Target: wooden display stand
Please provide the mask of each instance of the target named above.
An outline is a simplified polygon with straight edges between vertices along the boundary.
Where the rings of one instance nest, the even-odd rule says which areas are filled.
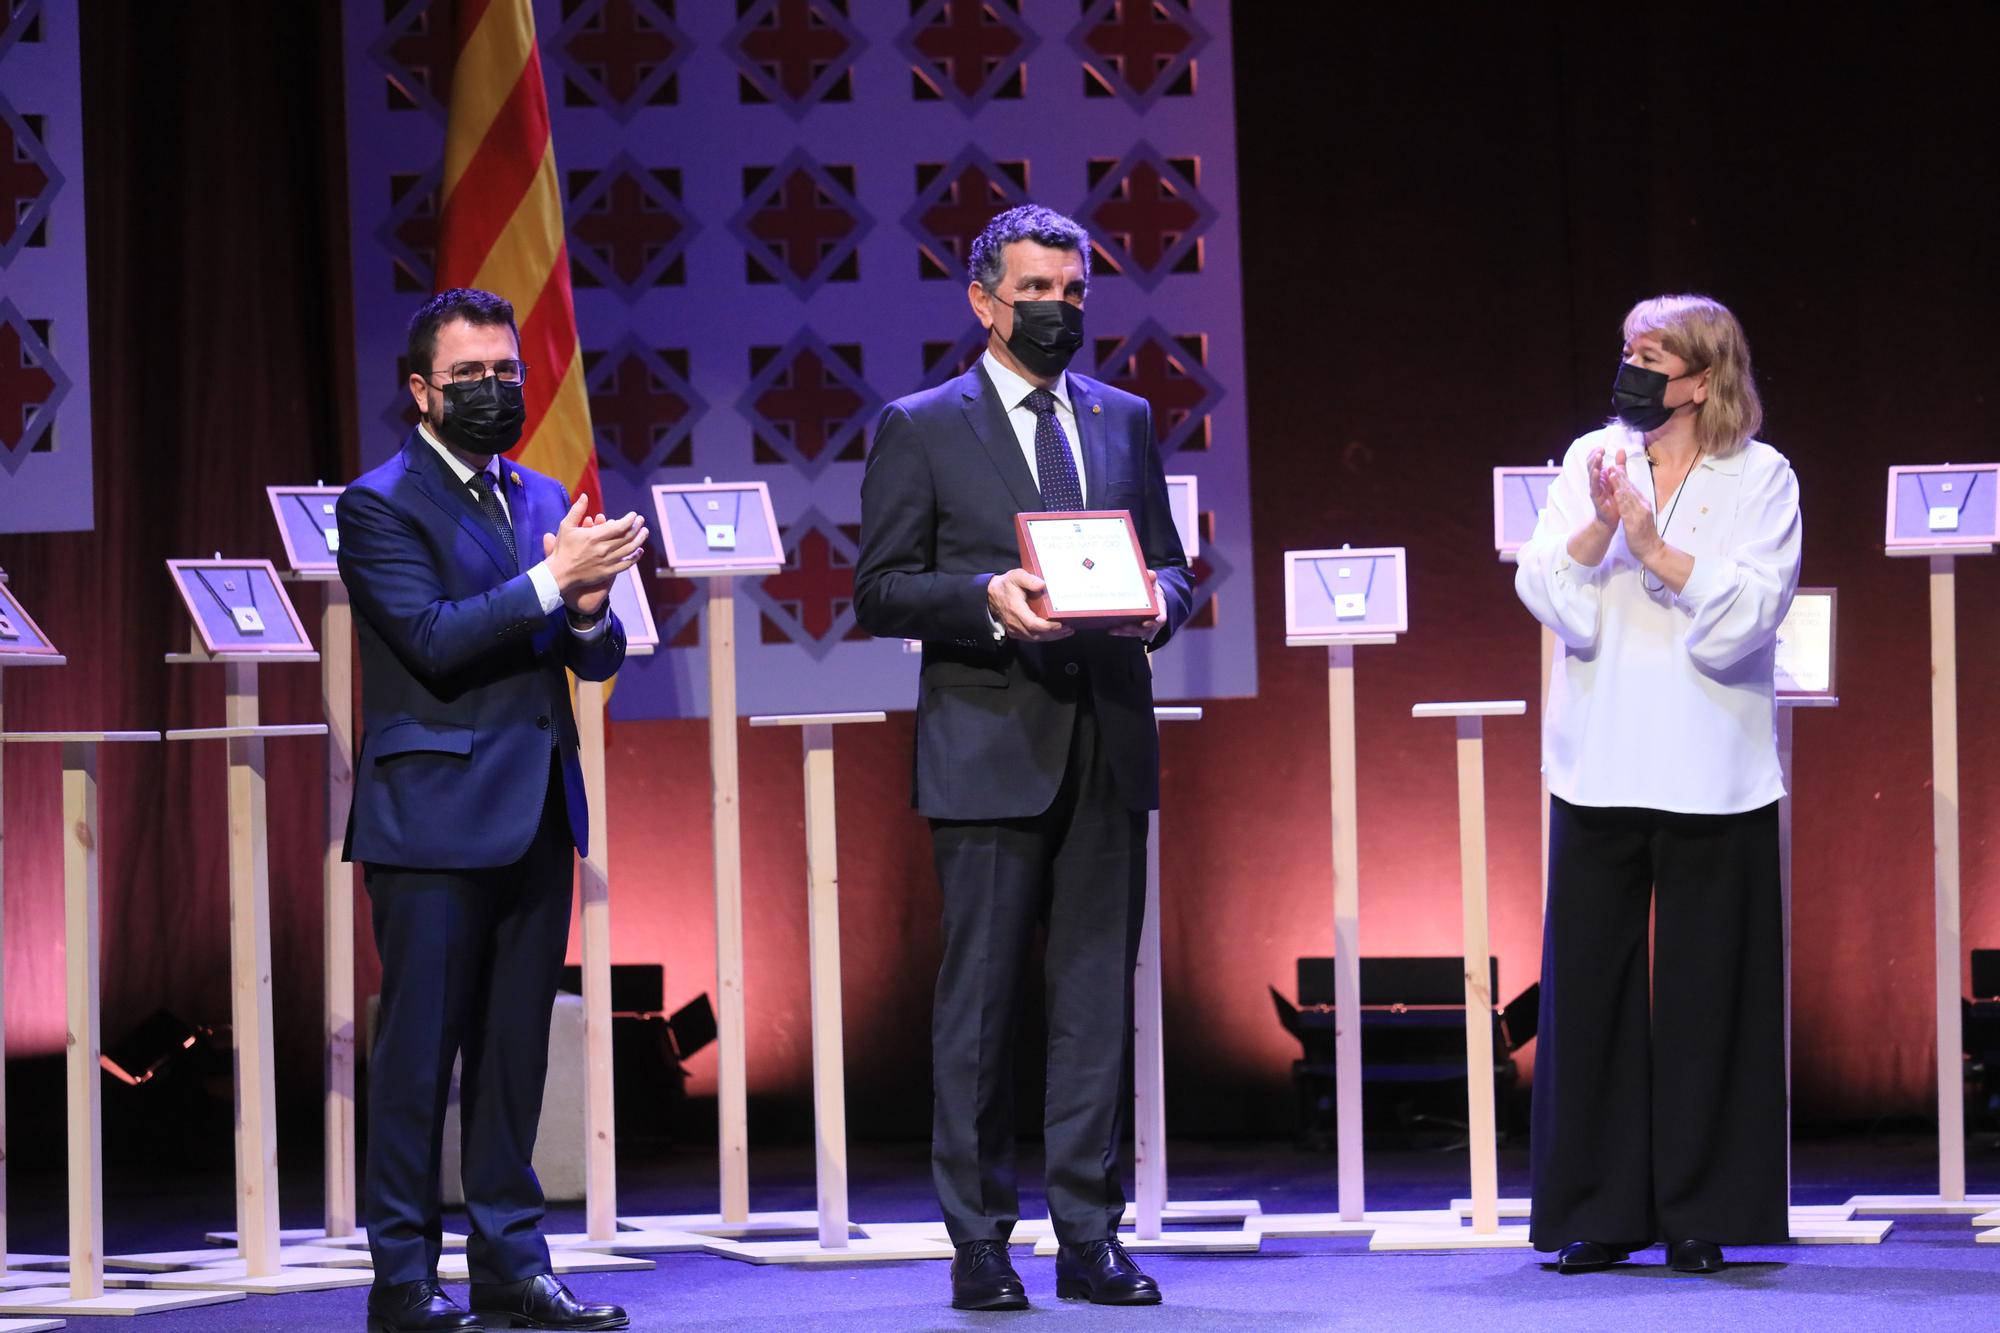
[[[1887,546],[1890,556],[1929,559],[1935,943],[1935,968],[1939,1189],[1934,1195],[1856,1195],[1847,1202],[1857,1214],[1963,1214],[2000,1216],[2000,1194],[1967,1194],[1965,1138],[1962,1015],[1962,940],[1955,594],[1955,562],[1959,557],[1994,554],[1991,542]]]
[[[1494,998],[1490,991],[1483,718],[1491,716],[1523,716],[1526,710],[1525,700],[1417,704],[1411,711],[1415,718],[1451,718],[1456,720],[1461,872],[1471,1204],[1469,1227],[1461,1226],[1454,1212],[1452,1226],[1421,1225],[1379,1229],[1371,1239],[1371,1250],[1525,1248],[1529,1243],[1527,1227],[1501,1225],[1497,1183],[1496,1117],[1492,1072],[1494,1067],[1493,1030]]]
[[[841,986],[833,732],[835,725],[876,723],[887,719],[883,711],[752,716],[752,728],[795,726],[801,728],[807,855],[807,884],[817,1196],[815,1239],[714,1239],[707,1247],[713,1254],[759,1264],[820,1264],[951,1258],[949,1242],[922,1237],[855,1235],[849,1216]]]
[[[328,723],[265,725],[259,721],[258,672],[261,664],[320,663],[267,561],[169,562],[194,622],[189,652],[166,654],[169,665],[222,665],[225,675],[225,726],[168,730],[168,742],[221,740],[227,744],[232,1042],[234,1048],[236,1123],[236,1259],[210,1260],[192,1272],[147,1272],[121,1280],[137,1285],[275,1293],[368,1283],[366,1271],[289,1268],[279,1226],[265,745],[267,740],[329,736]],[[269,648],[247,649],[229,646],[187,588],[190,570],[240,570],[254,578],[260,566],[281,601],[268,625],[281,632]],[[280,609],[290,618],[289,635],[275,616]]]
[[[620,1226],[636,1230],[691,1231],[724,1238],[813,1232],[818,1217],[808,1210],[751,1215],[749,1208],[740,788],[737,741],[736,620],[735,579],[780,573],[785,557],[764,483],[717,484],[705,482],[698,486],[654,486],[657,519],[668,562],[659,572],[665,577],[707,580],[708,588],[702,618],[707,657],[717,975],[716,987],[719,1208],[716,1213],[620,1218]],[[694,507],[696,496],[737,496],[755,506],[746,517],[741,503],[727,513],[731,547],[716,554],[714,540],[704,544],[699,522],[692,533],[683,525],[678,506]]]
[[[6,1165],[7,1142],[6,1127],[4,957],[5,880],[4,857],[4,762],[0,762],[0,1283],[15,1269],[39,1269],[63,1263],[61,1256],[8,1252]],[[64,666],[66,661],[7,590],[7,575],[0,569],[0,732],[4,732],[5,693],[4,684],[6,669],[11,666]]]
[[[337,567],[338,540],[334,509],[343,487],[319,485],[266,487],[289,566],[286,582],[319,584],[323,594],[320,643],[323,716],[327,726],[325,806],[323,983],[324,1143],[324,1228],[280,1233],[286,1241],[337,1239],[358,1235],[358,1161],[356,1151],[356,1007],[353,952],[355,895],[354,867],[343,859],[344,833],[354,788],[354,659],[352,606]],[[235,1234],[221,1231],[208,1237],[213,1243],[235,1244]]]
[[[1551,458],[1543,467],[1506,467],[1494,469],[1494,538],[1499,560],[1505,565],[1517,564],[1519,548],[1529,540],[1539,523],[1549,490],[1561,472],[1561,468]],[[1538,760],[1540,811],[1540,897],[1545,909],[1547,900],[1550,835],[1550,793]],[[1540,655],[1538,722],[1545,717],[1558,639],[1546,625],[1539,627]]]
[[[1120,1238],[1128,1249],[1181,1252],[1240,1252],[1244,1245],[1243,1223],[1262,1211],[1257,1200],[1174,1202],[1168,1199],[1161,943],[1161,817],[1158,809],[1150,812],[1144,918],[1134,976],[1134,1200],[1123,1219],[1133,1229]],[[1201,707],[1155,707],[1156,723],[1199,722],[1204,714]],[[1184,1224],[1234,1223],[1239,1230],[1215,1232],[1164,1229],[1168,1222]]]
[[[85,1316],[124,1316],[172,1311],[242,1299],[241,1292],[187,1293],[107,1290],[103,1238],[101,1103],[99,850],[101,846],[98,788],[99,747],[106,744],[160,742],[158,731],[0,733],[0,754],[7,744],[41,743],[62,745],[62,803],[66,1002],[67,1147],[70,1237],[67,1272],[9,1275],[36,1284],[0,1289],[0,1315],[27,1318],[26,1327],[59,1327],[61,1322],[38,1322]],[[17,666],[22,659],[7,655],[0,662]],[[61,665],[60,655],[43,658],[46,664]]]
[[[616,1131],[614,1103],[609,851],[610,837],[606,745],[606,716],[612,682],[574,681],[579,753],[588,809],[592,812],[591,853],[581,861],[578,876],[578,926],[585,1021],[586,1231],[545,1237],[553,1250],[622,1254],[647,1254],[702,1250],[707,1238],[688,1233],[621,1228],[616,1214]],[[611,607],[626,635],[626,660],[654,655],[660,641],[638,570],[629,567],[614,584]]]
[[[1434,1219],[1433,1213],[1367,1212],[1365,1201],[1362,1079],[1358,867],[1359,860],[1354,652],[1356,646],[1393,645],[1408,626],[1401,549],[1356,552],[1344,547],[1340,551],[1286,552],[1287,647],[1325,647],[1327,663],[1334,936],[1335,1009],[1339,1017],[1335,1038],[1337,1196],[1335,1213],[1261,1214],[1247,1222],[1263,1236],[1282,1238],[1371,1234],[1380,1227]],[[1394,603],[1378,610],[1370,592],[1361,593],[1366,614],[1345,625],[1324,606],[1308,607],[1311,585],[1302,578],[1302,567],[1315,562],[1378,556],[1394,555]]]

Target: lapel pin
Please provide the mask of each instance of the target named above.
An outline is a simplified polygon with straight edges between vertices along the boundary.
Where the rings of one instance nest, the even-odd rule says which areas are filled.
[[[513,484],[518,487],[523,485],[522,477],[519,472],[510,470],[510,476]]]
[[[1101,405],[1093,403],[1091,409],[1093,415],[1101,414]]]

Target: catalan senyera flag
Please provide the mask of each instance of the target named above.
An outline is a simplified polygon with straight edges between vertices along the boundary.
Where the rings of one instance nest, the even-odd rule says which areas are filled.
[[[516,307],[522,359],[530,366],[525,386],[526,421],[521,442],[509,455],[565,484],[573,496],[587,491],[593,511],[602,500],[570,282],[562,206],[531,0],[456,0],[455,61],[449,108],[436,288],[475,287],[500,293]]]

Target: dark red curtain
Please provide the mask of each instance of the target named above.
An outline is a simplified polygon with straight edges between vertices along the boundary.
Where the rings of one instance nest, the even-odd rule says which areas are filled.
[[[39,622],[71,659],[68,668],[6,673],[8,728],[158,728],[221,723],[221,668],[163,665],[163,653],[187,648],[187,622],[162,563],[172,556],[281,556],[263,489],[267,483],[342,479],[351,469],[353,422],[338,7],[325,5],[164,5],[85,2],[82,29],[96,530],[0,539],[0,559]],[[227,1023],[227,880],[223,745],[109,747],[101,764],[104,1031],[107,1042],[158,1006],[200,1023]],[[11,1054],[61,1049],[63,1031],[58,757],[49,746],[7,748],[7,1004]],[[277,1028],[290,1066],[315,1062],[320,964],[320,754],[312,742],[272,742],[269,752],[273,949],[278,971]],[[318,721],[320,696],[313,666],[264,667],[261,704],[266,721]],[[294,593],[317,637],[318,592]]]

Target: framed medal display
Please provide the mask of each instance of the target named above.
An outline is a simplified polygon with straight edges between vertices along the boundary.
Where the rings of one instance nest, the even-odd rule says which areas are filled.
[[[282,539],[289,568],[297,574],[337,574],[339,535],[335,514],[337,501],[345,487],[316,485],[312,486],[267,486],[266,490]]]
[[[60,658],[59,652],[26,611],[7,584],[0,582],[0,665],[25,659]],[[39,665],[51,665],[55,663],[43,662]]]
[[[1082,621],[1094,624],[1141,623],[1155,618],[1155,600],[1146,576],[1146,561],[1131,515],[1124,510],[1017,513],[1015,520],[1021,567],[1043,579],[1045,590],[1027,600],[1036,614],[1058,622]]]
[[[634,566],[625,569],[612,584],[610,599],[611,609],[622,627],[626,638],[628,656],[648,654],[659,645],[659,635],[638,568]]]
[[[782,568],[786,559],[766,482],[718,483],[706,482],[698,484],[663,484],[652,487],[666,567],[679,575],[724,574],[745,570]]]
[[[1510,557],[1531,538],[1548,501],[1548,493],[1561,471],[1560,467],[1551,465],[1542,467],[1502,467],[1493,469],[1494,540],[1496,551],[1503,557]]]
[[[1996,506],[1996,491],[2000,489],[2000,463],[1966,465],[1898,466],[1889,468],[1885,544],[1887,548],[1919,546],[1990,545],[2000,540],[2000,506]]]
[[[1776,693],[1782,697],[1835,696],[1835,654],[1837,619],[1837,591],[1832,588],[1799,588],[1778,632],[1775,671]]]
[[[210,655],[275,652],[310,652],[314,650],[270,560],[207,559],[166,561],[169,574],[190,615],[204,647]]]
[[[1406,556],[1404,548],[1343,549],[1287,552],[1284,556],[1287,638],[1313,638],[1407,633]]]
[[[1165,476],[1171,511],[1186,559],[1191,566],[1199,552],[1199,502],[1198,478],[1191,474]]]

